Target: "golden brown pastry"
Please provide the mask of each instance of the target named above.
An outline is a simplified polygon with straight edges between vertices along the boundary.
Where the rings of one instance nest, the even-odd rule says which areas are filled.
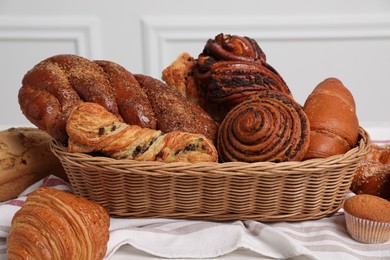
[[[0,131],[0,202],[8,200],[16,197],[29,186],[49,175],[53,174],[66,180],[67,177],[61,164],[57,157],[51,152],[50,147],[51,137],[45,132],[36,128],[24,127],[12,128]]]
[[[198,65],[195,75],[196,82],[205,92],[208,101],[222,104],[226,106],[232,107],[242,101],[247,96],[255,93],[260,90],[278,90],[290,95],[291,93],[281,76],[266,61],[265,55],[254,39],[235,35],[219,34],[213,39],[209,39],[206,44],[203,51],[198,57],[197,61]]]
[[[178,91],[185,97],[189,99],[198,104],[199,104],[199,98],[198,89],[194,81],[193,75],[196,65],[196,61],[188,52],[183,52],[166,68],[162,71],[162,78],[168,86],[172,87]]]
[[[178,131],[198,134],[202,134],[207,138],[215,142],[218,129],[218,125],[202,108],[184,97],[177,91],[171,88],[161,81],[148,76],[136,74],[135,76],[142,88],[146,93],[155,113],[157,120],[157,129],[158,129],[165,133],[173,131]]]
[[[328,78],[319,84],[308,97],[304,105],[304,110],[308,117],[311,125],[310,140],[310,145],[305,157],[306,159],[315,158],[322,158],[345,153],[356,145],[358,139],[359,123],[356,113],[355,102],[351,92],[345,87],[341,81],[335,78]]]
[[[279,91],[265,90],[251,96],[244,101],[233,108],[226,116],[219,129],[217,146],[221,161],[225,162],[230,161],[256,162],[261,161],[281,162],[286,161],[299,161],[303,159],[309,144],[309,137],[310,125],[305,113],[299,104],[290,96]]]
[[[378,145],[374,144],[370,146],[370,150],[362,160],[358,164],[356,168],[354,177],[351,186],[351,191],[357,194],[369,194],[377,196],[384,198],[390,199],[390,145]]]
[[[275,90],[280,91],[291,96],[291,92],[283,80],[270,65],[265,63],[261,64],[235,61],[220,61],[213,63],[210,67],[210,80],[207,86],[207,100],[232,107],[243,101],[246,97],[256,93],[262,90]]]
[[[170,65],[163,70],[162,74],[162,78],[167,85],[180,92],[185,98],[190,100],[202,108],[217,122],[221,122],[224,117],[228,111],[226,107],[219,104],[207,101],[205,92],[196,84],[194,75],[196,70],[197,65],[197,61],[186,52],[184,52],[177,57]]]
[[[65,128],[67,119],[71,110],[75,106],[82,101],[86,101],[98,103],[114,114],[119,118],[122,118],[119,112],[132,113],[127,107],[134,99],[133,95],[139,91],[139,89],[128,91],[135,86],[132,78],[128,76],[130,72],[126,72],[127,77],[122,77],[124,69],[121,67],[121,78],[117,75],[119,70],[105,69],[110,73],[105,73],[101,66],[94,62],[76,55],[65,54],[53,56],[42,61],[27,72],[22,81],[22,86],[19,91],[18,100],[23,113],[29,121],[39,128],[44,130],[57,140],[65,144],[68,139]],[[153,122],[152,112],[141,114],[149,109],[147,108],[142,109],[136,109],[137,115],[124,115],[124,119],[139,117],[146,117],[139,122]],[[129,77],[131,81],[125,86],[113,86],[110,84],[121,84]],[[118,89],[122,92],[118,95],[122,98],[118,104],[114,91]],[[139,99],[144,95],[140,95],[135,99]],[[110,79],[113,74],[116,78]]]
[[[67,125],[67,132],[69,136],[69,142],[68,150],[71,152],[81,152],[85,153],[94,152],[99,152],[116,159],[129,159],[147,161],[176,162],[216,162],[218,159],[217,151],[212,142],[203,135],[174,131],[164,134],[161,131],[144,128],[134,125],[128,125],[118,120],[114,115],[98,104],[86,102],[81,104],[71,112]]]
[[[109,230],[110,220],[109,215],[105,209],[99,205],[83,198],[79,198],[67,192],[45,187],[36,190],[30,194],[22,208],[14,215],[10,231],[6,242],[7,246],[7,255],[8,259],[77,259],[101,259],[105,256],[109,237]]]
[[[96,63],[104,70],[104,74],[109,82],[118,105],[119,113],[127,124],[136,125],[153,129],[155,129],[157,124],[154,112],[148,99],[148,98],[135,78],[134,75],[121,66],[111,61],[93,61]]]

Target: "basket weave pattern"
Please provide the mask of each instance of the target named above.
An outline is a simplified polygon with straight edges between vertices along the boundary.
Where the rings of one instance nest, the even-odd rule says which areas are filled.
[[[359,144],[345,154],[322,159],[314,159],[298,162],[273,163],[269,162],[247,163],[240,162],[220,163],[176,163],[142,162],[131,160],[120,160],[78,153],[69,153],[66,148],[54,141],[52,142],[51,149],[60,160],[69,178],[75,194],[94,201],[104,206],[113,217],[157,217],[214,220],[246,220],[251,219],[261,221],[296,221],[322,218],[335,213],[341,206],[345,196],[349,189],[357,162],[369,151],[370,139],[364,128],[360,128]]]

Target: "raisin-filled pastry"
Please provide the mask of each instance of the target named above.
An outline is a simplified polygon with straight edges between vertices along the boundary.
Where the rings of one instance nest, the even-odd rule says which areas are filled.
[[[298,161],[302,160],[309,146],[310,134],[310,125],[306,115],[300,105],[290,96],[282,92],[270,90],[264,90],[255,95],[250,96],[244,101],[233,108],[226,116],[221,125],[219,130],[217,146],[221,161],[225,162],[232,161],[254,162],[265,161],[277,162],[290,161]]]
[[[73,152],[80,152],[84,153],[99,152],[116,159],[129,159],[145,161],[178,162],[218,162],[218,155],[216,149],[211,140],[200,134],[195,134],[178,131],[174,131],[164,134],[159,130],[144,128],[134,125],[127,125],[119,120],[111,113],[101,106],[95,103],[85,102],[82,103],[72,111],[69,117],[66,130],[69,136],[68,151]]]
[[[8,259],[44,259],[52,260],[73,259],[103,259],[106,253],[109,236],[109,230],[110,220],[109,215],[105,209],[100,205],[83,198],[79,198],[67,192],[47,187],[42,187],[29,194],[25,203],[22,207],[13,217],[10,231],[6,242],[7,246],[7,255]]]

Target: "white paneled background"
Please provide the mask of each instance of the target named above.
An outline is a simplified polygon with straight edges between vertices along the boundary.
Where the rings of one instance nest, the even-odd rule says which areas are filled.
[[[112,1],[94,0],[79,1],[37,0],[0,0],[0,127],[30,125],[20,111],[17,96],[23,75],[38,62],[52,55],[63,53],[71,53],[80,55],[90,59],[103,59],[115,61],[135,73],[143,73],[160,78],[162,69],[169,65],[180,53],[186,51],[196,57],[202,50],[207,39],[212,38],[220,32],[248,36],[256,39],[267,56],[268,61],[284,78],[296,99],[302,104],[314,87],[326,77],[337,77],[350,89],[356,99],[358,115],[363,126],[390,126],[389,100],[390,94],[390,1],[383,0],[329,1],[299,0],[281,1],[243,0],[239,1],[219,0],[210,1],[150,0],[139,1],[131,0],[116,0]]]

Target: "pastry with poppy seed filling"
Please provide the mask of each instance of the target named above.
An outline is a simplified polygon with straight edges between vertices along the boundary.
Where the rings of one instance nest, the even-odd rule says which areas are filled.
[[[306,115],[300,105],[288,95],[278,91],[269,90],[265,90],[249,97],[244,101],[233,108],[227,115],[221,124],[218,135],[218,139],[217,146],[221,161],[225,162],[232,161],[254,162],[265,161],[277,162],[290,161],[299,161],[303,159],[309,144],[310,133],[310,126]]]

